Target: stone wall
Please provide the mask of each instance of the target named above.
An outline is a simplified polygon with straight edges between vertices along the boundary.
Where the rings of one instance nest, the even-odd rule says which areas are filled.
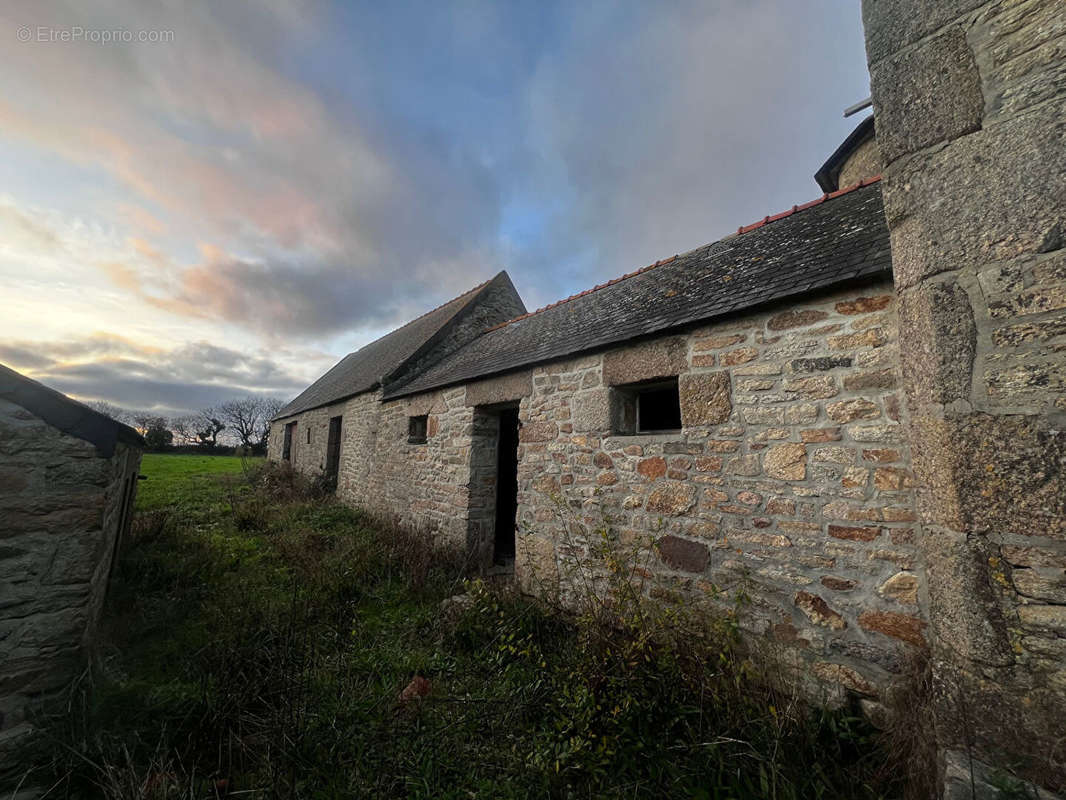
[[[844,687],[872,697],[900,667],[909,648],[925,647],[925,585],[916,556],[910,455],[902,427],[897,368],[898,334],[892,287],[886,283],[699,329],[693,332],[534,369],[532,395],[522,402],[519,459],[519,505],[518,580],[528,587],[560,580],[564,596],[579,589],[568,585],[587,557],[588,543],[581,534],[609,524],[623,547],[653,542],[646,565],[658,590],[681,591],[729,606],[740,589],[751,601],[740,610],[743,629],[772,637],[835,691]],[[612,436],[612,385],[679,374],[683,431],[670,434]]]
[[[0,773],[4,767],[3,750],[29,728],[28,716],[34,704],[60,693],[85,666],[87,653],[104,599],[117,541],[134,499],[141,452],[118,442],[112,458],[103,458],[92,444],[60,432],[18,405],[0,399],[0,607]]]
[[[1066,516],[1066,256],[1066,56],[1066,18],[1061,0],[864,0],[863,9],[878,137],[886,164],[883,188],[902,323],[902,359],[911,418],[921,521],[921,554],[929,570],[930,628],[937,693],[936,721],[945,774],[970,773],[970,754],[992,766],[1009,768],[1051,789],[1066,789]],[[969,796],[969,781],[959,783],[948,780],[948,796]]]
[[[295,469],[311,477],[323,474],[326,464],[330,418],[342,416],[340,459],[337,490],[340,496],[355,504],[364,503],[370,473],[376,457],[375,442],[381,410],[381,392],[374,390],[332,405],[311,410],[272,423],[268,442],[267,457],[276,462],[283,461],[284,429],[286,424],[296,421],[290,454],[290,461]]]
[[[460,545],[467,544],[470,471],[470,454],[473,429],[473,409],[465,405],[465,389],[460,387],[384,403],[376,443],[375,464],[368,484],[366,506],[377,513],[395,518],[408,527],[439,534]],[[428,414],[427,442],[418,444],[408,442],[408,417]]]
[[[569,520],[595,527],[606,517],[627,543],[646,537],[652,583],[726,603],[742,588],[751,600],[740,619],[745,630],[777,641],[836,693],[845,688],[873,697],[901,667],[908,648],[924,647],[925,587],[916,556],[910,454],[904,437],[899,393],[897,318],[891,284],[882,282],[685,333],[420,396],[381,403],[374,393],[300,416],[297,430],[312,428],[311,444],[299,433],[292,451],[296,467],[316,471],[324,464],[328,419],[344,413],[339,492],[348,501],[417,529],[436,531],[471,548],[484,565],[490,560],[494,525],[496,404],[520,401],[518,579],[530,591],[571,574],[586,545],[571,538]],[[613,436],[611,422],[611,386],[645,379],[679,375],[684,430],[671,434]],[[408,443],[408,416],[428,414],[427,443]],[[271,457],[280,454],[279,424],[271,438]]]
[[[870,138],[856,149],[841,168],[838,179],[838,184],[840,188],[851,186],[862,180],[873,177],[880,174],[882,170],[882,160],[879,146],[876,138]]]

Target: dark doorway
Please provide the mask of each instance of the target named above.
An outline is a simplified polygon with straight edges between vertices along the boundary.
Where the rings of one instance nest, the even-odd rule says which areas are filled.
[[[284,430],[283,451],[282,458],[287,461],[291,461],[292,455],[292,445],[296,422],[292,422],[285,425]]]
[[[338,416],[330,418],[327,446],[325,473],[327,480],[332,488],[336,490],[339,469],[342,417]]]
[[[519,418],[517,408],[507,408],[499,411],[499,434],[497,452],[497,494],[495,510],[494,562],[503,564],[513,560],[515,556],[515,538],[518,483],[517,479]]]

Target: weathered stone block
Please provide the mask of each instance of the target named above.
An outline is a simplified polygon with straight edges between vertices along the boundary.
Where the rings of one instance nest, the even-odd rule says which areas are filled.
[[[696,493],[695,488],[690,484],[678,482],[671,482],[654,489],[648,496],[645,508],[648,512],[674,516],[679,515],[690,509],[695,505]]]
[[[554,422],[544,421],[537,421],[535,422],[528,422],[521,426],[519,433],[519,441],[524,443],[531,442],[541,442],[554,441],[558,434],[558,427]]]
[[[872,327],[853,333],[829,337],[828,344],[831,349],[846,350],[852,350],[869,347],[882,347],[887,341],[887,337],[883,329],[876,327]]]
[[[790,443],[775,446],[768,449],[764,458],[763,467],[768,476],[784,480],[794,481],[803,480],[806,475],[806,446],[799,443]]]
[[[847,623],[839,613],[830,608],[823,598],[805,591],[800,591],[795,596],[794,603],[808,618],[814,624],[837,630],[841,630],[847,627]]]
[[[650,480],[656,479],[665,475],[667,470],[665,459],[661,457],[652,457],[640,461],[637,465],[637,472]]]
[[[858,671],[845,665],[827,662],[818,662],[811,668],[815,675],[825,681],[841,685],[850,690],[863,695],[876,696],[877,692],[873,684],[862,676]]]
[[[791,371],[799,373],[807,372],[826,371],[843,367],[850,367],[852,364],[852,358],[847,356],[834,356],[832,357],[802,358],[794,360],[789,364]]]
[[[685,374],[679,377],[679,393],[683,426],[692,426],[722,424],[729,419],[732,409],[730,378],[728,372]]]
[[[671,535],[660,537],[656,543],[657,549],[665,564],[676,570],[694,573],[701,573],[706,569],[710,561],[710,552],[705,544]]]
[[[682,337],[669,337],[607,352],[603,358],[603,379],[607,385],[612,386],[642,381],[676,376],[686,372],[688,366],[687,355],[687,341]]]
[[[851,391],[857,391],[869,389],[890,389],[896,386],[896,371],[892,368],[874,370],[849,374],[844,376],[843,383],[845,389]]]
[[[968,296],[964,289],[953,282],[927,283],[904,292],[900,299],[901,357],[906,367],[904,371],[908,398],[913,407],[929,403],[947,404],[957,399],[968,399],[970,395],[971,377],[976,347],[976,328]]]
[[[865,32],[868,61],[872,65],[895,53],[903,47],[916,41],[982,5],[986,0],[891,0],[862,0],[862,15]]]
[[[758,350],[753,347],[743,347],[728,352],[721,355],[721,363],[725,366],[733,366],[749,362],[758,357]]]
[[[907,572],[899,572],[889,578],[880,585],[877,591],[881,596],[906,605],[917,605],[918,597],[919,579],[915,574]]]
[[[532,373],[528,370],[523,371],[471,383],[466,386],[466,404],[471,406],[488,405],[519,400],[524,397],[528,397],[532,392]]]
[[[892,303],[893,295],[889,294],[885,294],[872,297],[862,296],[852,300],[839,302],[835,304],[835,310],[839,313],[847,315],[853,315],[864,314],[880,310],[885,308]]]
[[[605,387],[584,391],[573,396],[571,407],[571,417],[574,431],[581,432],[608,432],[611,428],[611,413],[610,390]]]
[[[443,400],[442,395],[438,392],[430,392],[409,398],[406,402],[406,414],[409,416],[419,416],[433,414],[438,414],[447,411],[447,407]],[[305,425],[308,423],[305,418]]]
[[[893,269],[898,288],[908,288],[927,276],[964,267],[977,267],[993,262],[1007,262],[1021,254],[1053,249],[1054,239],[1060,239],[1066,212],[1066,193],[1048,191],[1048,176],[1066,174],[1066,118],[1051,105],[1031,110],[1025,117],[1004,121],[954,142],[949,149],[925,152],[900,165],[885,191],[885,205],[892,236]]]
[[[1019,593],[1027,597],[1052,603],[1066,604],[1066,569],[1050,568],[1013,569],[1011,577],[1012,582]]]
[[[827,399],[835,396],[840,393],[834,376],[813,376],[800,379],[794,379],[786,382],[785,387],[786,391],[793,393],[801,397],[812,399]]]
[[[880,536],[882,532],[882,528],[872,527],[859,527],[845,526],[830,524],[827,529],[829,536],[840,539],[856,541],[872,541]]]
[[[915,472],[931,497],[922,505],[926,519],[957,531],[1011,533],[1026,536],[1043,536],[1066,539],[1066,476],[1061,465],[1066,464],[1066,432],[1037,418],[971,414],[967,416],[946,419],[922,416],[911,419],[916,439],[924,445],[914,450]]]
[[[883,634],[919,647],[925,647],[926,643],[922,633],[925,624],[920,618],[895,612],[875,611],[864,611],[859,616],[859,624],[863,629]]]
[[[879,145],[886,165],[899,157],[980,129],[984,108],[978,69],[962,28],[952,28],[918,47],[882,62],[871,71],[871,84],[877,103],[877,132]]]
[[[844,423],[860,419],[870,419],[880,417],[881,409],[874,402],[859,398],[840,401],[826,405],[826,414],[832,421]]]
[[[780,313],[770,318],[766,324],[769,329],[775,331],[786,330],[799,327],[805,327],[828,318],[828,313],[817,309],[805,309],[803,310],[791,310]]]

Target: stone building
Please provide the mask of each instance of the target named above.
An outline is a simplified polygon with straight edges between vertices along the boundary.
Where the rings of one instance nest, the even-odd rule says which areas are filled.
[[[0,365],[0,773],[7,764],[2,754],[31,727],[26,715],[36,703],[62,690],[83,668],[103,603],[117,545],[128,526],[134,500],[143,441],[135,431],[55,391]]]
[[[851,185],[738,230],[726,239],[662,261],[533,313],[526,313],[505,273],[347,357],[282,411],[272,429],[269,455],[310,474],[324,472],[335,480],[340,498],[466,544],[485,570],[512,570],[523,587],[569,591],[568,581],[589,543],[573,539],[573,521],[592,531],[606,519],[625,542],[645,541],[658,582],[716,602],[742,588],[752,601],[741,622],[751,633],[766,634],[798,656],[830,690],[851,689],[871,698],[901,666],[908,648],[924,647],[926,594],[916,556],[914,492],[898,367],[899,333],[887,231],[877,175],[866,175]],[[865,139],[853,138],[835,157],[834,179],[860,158],[873,169]]]
[[[569,592],[571,576],[586,563],[596,528],[607,523],[619,540],[647,555],[648,584],[715,605],[739,590],[748,598],[740,623],[754,641],[770,642],[813,692],[859,695],[871,712],[914,655],[930,653],[936,694],[932,707],[946,797],[984,796],[989,771],[1000,767],[1049,790],[1066,789],[1066,433],[1066,267],[1062,248],[1066,235],[1066,15],[1055,0],[865,0],[864,13],[876,121],[864,120],[815,175],[824,195],[739,229],[726,239],[663,260],[535,312],[526,314],[505,273],[348,357],[283,410],[272,430],[269,457],[332,476],[344,500],[466,544],[485,570],[510,570],[526,589]]]

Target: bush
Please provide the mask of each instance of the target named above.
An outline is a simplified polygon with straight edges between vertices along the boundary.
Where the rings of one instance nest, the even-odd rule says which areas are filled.
[[[570,611],[517,594],[510,586],[470,581],[465,550],[331,501],[286,465],[271,465],[232,481],[228,510],[216,517],[160,515],[138,517],[131,547],[118,565],[105,626],[108,658],[45,725],[50,737],[34,759],[33,782],[55,786],[52,796],[204,798],[231,793],[264,793],[281,796],[438,797],[877,797],[895,790],[895,777],[877,772],[883,759],[868,725],[853,714],[810,709],[762,680],[744,656],[730,614],[709,617],[688,606],[655,599],[633,562],[607,525],[593,532],[588,601]],[[441,602],[459,592],[468,598],[442,614]]]

